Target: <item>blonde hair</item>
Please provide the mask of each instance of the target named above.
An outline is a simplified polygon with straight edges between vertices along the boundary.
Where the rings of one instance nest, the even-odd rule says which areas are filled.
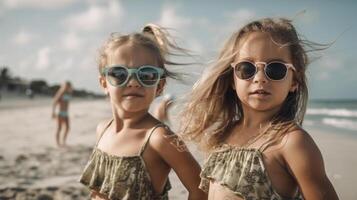
[[[173,62],[166,58],[170,55],[186,55],[188,54],[185,49],[179,47],[166,29],[157,25],[153,24],[146,24],[142,30],[142,32],[138,32],[127,34],[112,33],[108,39],[104,44],[99,51],[99,56],[97,60],[98,64],[99,73],[101,74],[101,70],[108,65],[108,58],[121,46],[130,43],[143,47],[150,51],[156,58],[158,62],[158,67],[165,69],[165,78],[168,77],[179,80],[181,79],[180,74],[170,71],[166,67],[166,65],[184,65],[184,64]]]
[[[270,34],[273,41],[279,45],[284,46],[288,46],[291,54],[292,62],[296,69],[293,77],[298,85],[297,90],[288,94],[280,109],[276,114],[271,121],[271,125],[263,134],[269,135],[268,144],[272,144],[282,138],[283,134],[297,123],[301,125],[303,121],[308,97],[308,90],[305,72],[308,64],[308,59],[305,48],[311,48],[316,44],[300,38],[290,20],[283,18],[276,19],[268,18],[254,21],[246,25],[238,31],[233,34],[225,44],[220,53],[218,58],[200,80],[195,84],[186,104],[184,110],[181,114],[182,120],[180,132],[184,138],[197,142],[204,148],[209,150],[225,140],[233,127],[244,117],[241,102],[236,93],[232,88],[233,78],[233,72],[230,66],[239,51],[239,41],[247,35],[253,32],[262,32]],[[320,51],[322,48],[314,48]]]

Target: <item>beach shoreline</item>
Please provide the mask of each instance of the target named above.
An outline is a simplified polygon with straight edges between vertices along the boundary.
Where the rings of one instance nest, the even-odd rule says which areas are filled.
[[[0,147],[0,199],[36,199],[40,196],[52,199],[88,199],[88,190],[78,182],[79,176],[91,152],[95,142],[95,132],[97,123],[111,117],[111,110],[106,100],[74,100],[70,105],[71,129],[68,138],[69,149],[56,149],[54,134],[56,124],[51,117],[51,99],[43,99],[38,101],[7,109],[0,109],[0,138],[3,143]],[[313,125],[304,127],[314,139],[323,154],[326,167],[327,174],[341,199],[348,200],[357,199],[357,192],[354,187],[354,182],[357,178],[354,168],[357,164],[357,159],[354,155],[357,151],[357,137],[341,132],[328,131]],[[187,192],[175,174],[171,171],[170,178],[173,187],[169,192],[170,199],[176,200],[187,199]],[[194,146],[189,145],[191,152],[201,165],[203,161],[202,152],[198,151]]]

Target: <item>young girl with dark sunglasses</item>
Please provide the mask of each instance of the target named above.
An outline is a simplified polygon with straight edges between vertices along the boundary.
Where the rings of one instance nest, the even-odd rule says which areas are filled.
[[[320,151],[308,133],[301,127],[305,113],[308,94],[305,72],[308,61],[305,48],[310,47],[312,43],[300,39],[290,20],[266,18],[258,21],[254,21],[246,25],[231,37],[223,48],[217,61],[195,85],[183,115],[182,132],[185,137],[198,142],[206,148],[208,155],[201,173],[202,180],[200,186],[204,191],[208,192],[209,199],[239,199],[250,200],[267,199],[271,200],[296,199],[333,200],[338,199],[337,195],[325,172],[324,164]]]
[[[153,24],[149,24],[144,28],[142,33],[135,33],[127,35],[121,35],[113,34],[104,45],[100,52],[99,63],[99,82],[110,100],[113,118],[99,124],[97,128],[97,141],[92,154],[79,181],[92,190],[92,199],[141,199],[145,200],[168,199],[168,191],[171,187],[168,177],[169,171],[173,169],[189,192],[188,199],[206,199],[206,194],[198,188],[200,167],[190,153],[182,150],[182,143],[178,144],[178,139],[167,126],[155,118],[148,112],[150,105],[156,96],[160,95],[164,88],[167,76],[175,78],[175,74],[171,72],[166,68],[165,64],[177,64],[167,60],[166,56],[170,54],[169,50],[173,48],[182,50],[169,41],[165,30]]]

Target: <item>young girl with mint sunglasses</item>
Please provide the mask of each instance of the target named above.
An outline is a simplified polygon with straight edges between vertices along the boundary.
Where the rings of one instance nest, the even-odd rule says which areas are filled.
[[[166,69],[166,64],[177,64],[167,60],[169,46],[180,49],[168,41],[164,29],[150,23],[144,28],[142,33],[135,33],[127,35],[121,35],[113,34],[101,49],[99,60],[99,81],[104,91],[109,97],[112,110],[112,119],[101,122],[97,128],[97,141],[90,159],[79,181],[91,189],[93,199],[126,199],[161,200],[168,199],[168,192],[171,187],[168,177],[169,171],[173,169],[189,192],[188,199],[206,199],[206,195],[198,188],[200,167],[191,154],[187,151],[174,133],[164,124],[152,116],[148,111],[153,99],[162,93],[166,82],[166,78],[171,77],[175,78],[175,74]]]

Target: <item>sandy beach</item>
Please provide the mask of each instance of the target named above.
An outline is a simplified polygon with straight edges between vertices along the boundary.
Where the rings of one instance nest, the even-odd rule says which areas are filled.
[[[74,100],[71,104],[70,110],[71,124],[71,130],[68,137],[68,148],[64,149],[55,148],[54,132],[57,125],[51,117],[51,100],[39,100],[24,100],[4,106],[4,102],[0,102],[0,199],[40,199],[45,200],[56,199],[60,200],[73,199],[88,199],[88,190],[78,183],[78,178],[90,154],[95,141],[95,129],[98,122],[111,116],[111,112],[108,103],[103,100]],[[324,158],[327,173],[341,200],[357,200],[357,192],[355,183],[357,176],[354,169],[357,165],[357,140],[356,136],[332,131],[325,131],[313,126],[306,127],[320,148]],[[169,193],[171,199],[176,200],[187,199],[187,192],[174,173],[171,171],[170,178],[173,187]],[[191,147],[191,151],[198,161],[202,163],[201,153]]]

